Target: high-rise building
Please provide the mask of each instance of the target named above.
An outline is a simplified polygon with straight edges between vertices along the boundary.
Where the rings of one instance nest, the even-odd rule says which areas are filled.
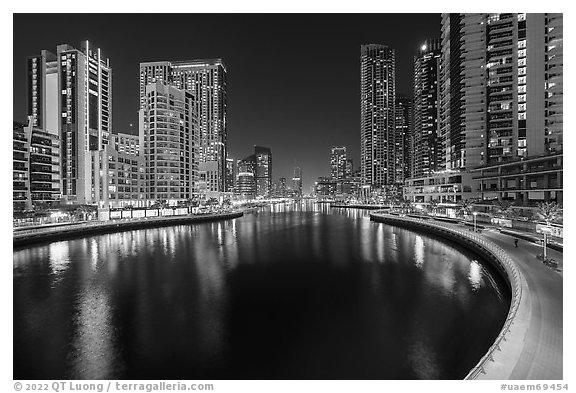
[[[270,148],[259,146],[255,146],[255,152],[254,154],[256,171],[255,173],[256,189],[257,196],[270,197],[272,190],[272,154]]]
[[[482,199],[512,199],[522,204],[531,204],[541,200],[561,200],[562,182],[558,164],[554,164],[559,177],[557,181],[539,181],[535,173],[510,182],[499,175],[517,161],[528,160],[543,155],[557,155],[563,151],[563,14],[523,14],[502,13],[498,14],[442,14],[442,54],[440,70],[440,132],[445,151],[446,169],[472,170],[485,175],[490,172],[498,174],[491,183],[487,178],[474,180],[480,184],[463,185],[482,192]],[[542,191],[539,184],[555,184]],[[475,168],[491,168],[479,172]]]
[[[395,51],[385,45],[373,44],[361,45],[361,162],[362,182],[363,186],[370,186],[374,189],[381,189],[397,184],[401,179],[396,179],[395,166],[395,134],[396,130],[395,121]]]
[[[108,59],[104,57],[100,49],[95,48],[87,41],[83,41],[80,51],[67,44],[57,46],[56,54],[43,50],[40,55],[29,58],[27,63],[28,75],[28,87],[27,112],[32,118],[32,126],[59,137],[61,141],[61,169],[63,198],[68,202],[89,203],[91,191],[88,176],[90,165],[88,152],[103,149],[109,142],[112,123],[112,70]]]
[[[412,141],[412,137],[414,129],[413,118],[413,103],[412,99],[405,97],[396,97],[396,109],[395,113],[396,119],[396,129],[397,141],[402,144],[397,149],[397,162],[399,163],[397,166],[397,176],[405,180],[411,177],[412,165],[411,161],[414,148]]]
[[[293,196],[298,197],[302,197],[302,169],[299,167],[294,167],[294,169],[292,181],[292,192]]]
[[[144,104],[139,113],[140,146],[142,146],[146,169],[145,193],[148,201],[164,200],[173,203],[190,199],[198,196],[199,171],[197,145],[198,147],[199,132],[195,97],[189,92],[158,82],[147,84],[145,90],[146,94]],[[206,183],[216,182],[214,175],[210,178],[204,179]]]
[[[199,187],[211,196],[217,197],[221,193],[226,191],[227,125],[226,121],[227,105],[227,70],[221,59],[207,59],[205,60],[149,62],[140,64],[140,103],[141,107],[144,101],[143,96],[146,85],[155,82],[174,86],[181,90],[191,93],[195,98],[198,106],[199,142],[199,167],[202,185]]]
[[[314,193],[318,199],[332,198],[336,193],[337,182],[334,178],[330,177],[318,177],[318,179],[314,185]]]
[[[445,160],[439,133],[438,112],[439,108],[439,66],[441,55],[441,41],[437,39],[430,39],[423,44],[414,60],[414,130],[412,136],[412,150],[411,177],[421,177],[426,176],[445,167]]]
[[[353,163],[353,159],[351,158],[347,158],[346,161],[345,178],[351,178],[354,171]]]
[[[331,165],[331,179],[337,182],[344,179],[346,176],[346,166],[347,160],[346,151],[346,147],[331,147],[331,157],[330,161]]]
[[[226,188],[227,192],[233,193],[235,192],[236,178],[238,172],[237,161],[232,158],[226,158]]]
[[[275,196],[282,197],[286,197],[287,195],[287,186],[286,179],[285,177],[281,177],[280,179],[279,177],[277,188],[277,195]]]

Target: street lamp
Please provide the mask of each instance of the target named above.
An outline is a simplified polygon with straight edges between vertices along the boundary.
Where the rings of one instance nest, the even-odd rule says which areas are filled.
[[[544,234],[543,243],[543,262],[546,262],[547,258],[547,235],[551,233],[551,228],[547,226],[547,227],[542,228],[543,236]]]
[[[477,217],[478,212],[473,212],[474,228],[475,233],[477,230],[476,219],[476,215]]]

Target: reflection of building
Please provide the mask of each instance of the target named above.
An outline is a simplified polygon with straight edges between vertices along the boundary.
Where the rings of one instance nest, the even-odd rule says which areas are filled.
[[[429,176],[417,178],[412,178],[405,180],[404,193],[404,197],[413,202],[428,202],[433,201],[452,204],[466,200],[475,200],[481,195],[469,185],[472,181],[472,173],[464,171],[448,171],[448,170],[435,173]]]
[[[370,44],[361,46],[361,158],[362,184],[380,189],[396,183],[394,164],[395,134],[395,118],[394,114],[395,108],[395,51],[384,45]]]
[[[445,161],[438,131],[438,107],[439,103],[438,90],[439,65],[441,54],[441,44],[439,39],[428,40],[420,49],[414,60],[414,128],[412,136],[412,172],[410,177],[418,178],[428,176],[432,173],[441,169],[444,165]]]
[[[227,106],[227,70],[221,59],[208,59],[206,60],[145,62],[140,64],[140,106],[144,105],[145,88],[148,84],[158,82],[162,84],[174,86],[191,94],[195,97],[198,108],[199,143],[198,154],[201,171],[207,170],[211,173],[201,173],[203,179],[207,179],[207,183],[200,184],[200,188],[209,194],[208,197],[218,197],[220,193],[225,191],[227,144],[227,124],[226,120]],[[215,181],[209,181],[216,174]]]
[[[145,146],[143,150],[146,168],[146,182],[145,186],[146,198],[151,202],[162,200],[174,203],[192,198],[198,193],[199,171],[207,168],[199,168],[197,150],[198,128],[194,97],[188,92],[158,82],[149,84],[145,87],[146,97],[140,113],[140,145]]]
[[[258,196],[267,197],[271,195],[272,187],[272,156],[270,148],[258,146],[255,146],[255,152],[254,156],[256,168],[255,176],[256,186],[256,192]]]
[[[22,123],[14,122],[13,131],[13,207],[15,211],[30,210],[39,205],[52,205],[58,203],[61,197],[60,188],[60,142],[57,136],[32,125],[32,121],[27,125]]]
[[[104,57],[100,50],[91,46],[88,41],[84,41],[80,51],[67,44],[58,45],[56,54],[43,50],[40,55],[28,58],[28,83],[28,115],[32,117],[32,126],[60,138],[62,148],[60,154],[61,161],[62,191],[63,197],[66,201],[78,203],[87,203],[90,193],[88,177],[91,164],[86,159],[91,155],[87,152],[102,149],[108,145],[112,126],[112,72],[108,59]]]
[[[299,167],[294,167],[294,172],[292,180],[292,192],[293,196],[298,197],[302,197],[302,169]]]
[[[535,156],[522,160],[482,167],[472,170],[473,176],[476,182],[474,186],[479,193],[483,201],[490,201],[498,199],[512,200],[518,206],[535,206],[538,202],[553,201],[563,204],[563,153],[558,154]]]

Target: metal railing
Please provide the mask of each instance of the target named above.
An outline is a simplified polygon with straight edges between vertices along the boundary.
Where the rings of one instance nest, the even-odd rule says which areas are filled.
[[[502,329],[494,342],[488,351],[468,374],[464,379],[475,379],[481,374],[486,374],[485,368],[487,363],[494,360],[495,353],[501,350],[500,344],[506,340],[507,334],[511,331],[511,327],[518,311],[522,297],[521,274],[515,264],[504,250],[500,247],[481,236],[476,233],[458,228],[456,224],[451,224],[443,222],[432,222],[416,218],[393,216],[376,211],[370,215],[380,217],[391,223],[411,223],[424,228],[429,228],[439,230],[453,236],[467,239],[473,242],[497,261],[508,277],[512,293],[511,300],[511,305]]]

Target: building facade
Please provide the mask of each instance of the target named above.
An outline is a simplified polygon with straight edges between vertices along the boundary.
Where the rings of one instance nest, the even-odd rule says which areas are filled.
[[[413,108],[413,100],[406,97],[397,97],[395,114],[396,118],[396,129],[397,141],[396,158],[397,166],[396,164],[397,177],[403,179],[407,179],[411,177],[412,169],[412,158],[414,149],[413,142],[414,127]]]
[[[439,110],[439,66],[441,55],[441,41],[437,39],[428,40],[420,49],[418,54],[414,59],[414,128],[412,136],[411,177],[424,177],[445,168],[444,157],[439,130],[438,114]]]
[[[255,151],[254,155],[256,172],[255,171],[256,190],[257,196],[270,197],[272,192],[272,154],[270,148],[259,146],[254,146]]]
[[[232,158],[226,158],[226,189],[228,193],[234,193],[236,185],[236,179],[238,172],[237,161]]]
[[[337,182],[334,178],[330,177],[318,177],[318,179],[314,185],[314,193],[319,200],[326,199],[332,199],[335,195],[337,191]]]
[[[202,183],[199,188],[208,193],[210,197],[217,197],[226,190],[227,125],[226,121],[227,105],[227,73],[225,65],[221,59],[208,59],[204,60],[147,62],[140,64],[140,106],[145,102],[143,96],[146,85],[157,82],[166,85],[170,85],[189,93],[195,98],[197,104],[199,133],[198,141],[199,145],[198,152]]]
[[[112,71],[109,60],[102,53],[100,49],[92,46],[88,41],[84,41],[80,50],[66,44],[57,46],[56,54],[43,49],[40,55],[31,57],[27,61],[28,76],[27,83],[27,112],[32,118],[32,126],[59,137],[61,141],[61,170],[63,199],[68,202],[81,204],[89,202],[90,186],[88,177],[90,169],[88,160],[89,152],[101,149],[108,145],[112,126]]]
[[[396,184],[401,180],[396,178],[395,163],[395,136],[396,132],[395,119],[395,51],[385,45],[373,44],[361,45],[361,162],[362,182],[363,186],[369,186],[375,189],[382,189]]]
[[[167,201],[172,204],[198,197],[199,181],[198,145],[199,133],[195,98],[191,93],[159,82],[146,85],[146,99],[143,107],[139,112],[139,143],[142,148],[145,164],[145,193],[147,201]]]
[[[421,202],[428,203],[433,201],[450,205],[454,205],[463,201],[477,201],[480,196],[479,191],[468,184],[472,184],[472,173],[468,171],[462,171],[444,170],[432,174],[428,176],[416,178],[410,178],[405,181],[404,193],[404,197],[412,202]]]
[[[39,207],[50,207],[59,203],[61,199],[60,154],[60,141],[58,136],[44,131],[33,124],[31,117],[28,124],[14,122],[13,129],[13,207],[14,211],[32,210]]]
[[[563,14],[542,13],[538,14],[503,13],[499,14],[442,14],[442,52],[440,72],[440,132],[445,154],[447,169],[473,170],[485,167],[487,173],[493,171],[495,166],[527,160],[544,155],[561,153],[563,149]],[[527,195],[556,199],[554,191]],[[523,194],[511,193],[522,203],[529,203],[530,198]],[[485,188],[485,183],[469,184],[477,189]],[[502,199],[507,189],[496,193]],[[490,186],[502,186],[503,182],[494,182]],[[492,193],[484,193],[485,198],[491,198]]]
[[[292,196],[298,198],[302,197],[303,193],[302,192],[302,169],[299,167],[294,167],[292,182]]]
[[[534,207],[540,202],[556,202],[561,205],[563,204],[563,153],[554,153],[526,158],[495,165],[481,167],[471,171],[476,182],[476,189],[482,202],[489,203],[495,200],[507,200],[513,202],[515,206]]]

